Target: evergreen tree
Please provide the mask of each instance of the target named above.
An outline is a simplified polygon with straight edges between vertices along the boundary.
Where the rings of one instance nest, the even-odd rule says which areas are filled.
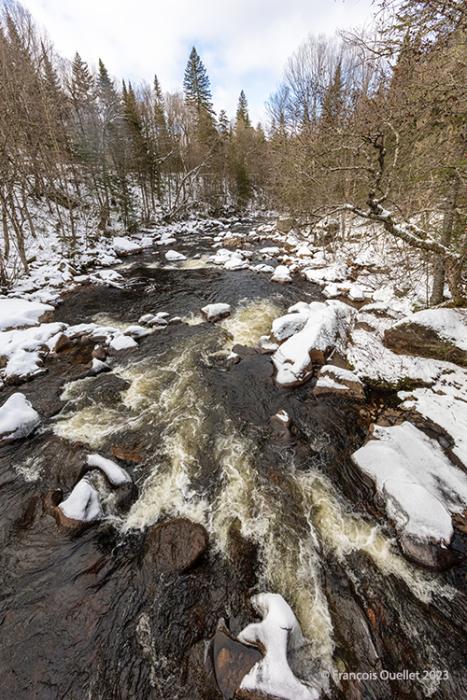
[[[85,103],[90,102],[94,85],[94,80],[91,74],[87,63],[83,61],[79,53],[76,53],[72,65],[72,75],[70,89],[71,95],[74,101],[78,103]]]
[[[213,114],[212,98],[209,79],[206,69],[197,52],[194,46],[191,51],[185,71],[183,84],[185,97],[186,102],[196,108],[198,115],[203,112]]]
[[[243,90],[241,90],[238,102],[237,110],[236,115],[236,119],[237,125],[242,125],[245,127],[250,127],[251,125],[250,119],[248,111],[248,105],[247,100],[245,94]]]

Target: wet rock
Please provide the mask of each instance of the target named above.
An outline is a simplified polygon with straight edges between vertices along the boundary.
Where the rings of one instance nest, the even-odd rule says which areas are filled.
[[[428,309],[413,314],[407,318],[396,323],[384,332],[384,344],[398,354],[408,353],[453,362],[467,368],[467,336],[466,332],[467,322],[467,309]]]
[[[114,457],[125,462],[136,464],[140,463],[144,458],[142,454],[136,449],[128,448],[124,446],[114,445],[111,450]]]
[[[44,503],[44,511],[53,516],[58,525],[66,529],[71,529],[73,530],[88,527],[98,521],[99,517],[93,517],[89,519],[82,519],[69,514],[66,509],[59,506],[64,502],[63,497],[63,492],[58,489],[45,495],[43,503]]]
[[[236,364],[241,360],[240,356],[236,353],[231,351],[225,350],[222,350],[209,354],[206,361],[207,366],[212,367],[217,367],[223,369],[229,369]]]
[[[258,342],[257,348],[260,353],[265,354],[272,354],[278,349],[279,345],[272,340],[271,340],[269,336],[261,336]]]
[[[282,442],[289,442],[292,437],[290,429],[291,424],[291,420],[288,414],[285,410],[281,410],[272,417],[270,422],[274,436],[278,438]]]
[[[179,518],[151,527],[146,537],[146,545],[145,562],[149,563],[155,570],[181,573],[186,571],[197,562],[208,547],[208,534],[203,526],[184,518]]]
[[[55,344],[54,349],[55,353],[59,353],[65,350],[70,348],[72,344],[72,342],[68,336],[63,333],[61,334],[60,334]]]
[[[230,315],[231,311],[231,305],[224,303],[216,303],[212,304],[209,304],[202,308],[201,307],[201,312],[206,319],[211,322],[217,321]]]
[[[106,359],[107,355],[107,350],[104,346],[100,345],[97,345],[93,348],[92,353],[92,357],[99,360],[103,361]]]
[[[325,365],[320,370],[316,384],[313,390],[313,394],[317,396],[321,395],[330,394],[341,395],[356,400],[363,400],[365,396],[363,384],[357,376],[351,371],[331,365]]]
[[[417,564],[436,571],[442,571],[449,568],[455,564],[457,558],[454,552],[450,549],[437,543],[433,543],[414,537],[407,533],[402,533],[399,538],[401,548],[406,557]]]
[[[258,661],[262,659],[263,655],[256,647],[244,644],[233,637],[222,619],[220,619],[211,647],[215,679],[224,699],[229,700],[238,697],[236,693],[244,677]]]

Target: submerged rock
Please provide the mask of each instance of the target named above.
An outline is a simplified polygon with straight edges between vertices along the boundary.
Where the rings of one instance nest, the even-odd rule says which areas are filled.
[[[145,562],[149,563],[156,571],[176,572],[180,573],[184,572],[194,565],[206,550],[209,542],[208,534],[204,527],[185,518],[178,518],[151,527],[146,537],[146,545]]]
[[[446,309],[429,309],[415,313],[408,317],[394,324],[384,332],[384,344],[397,353],[417,354],[426,357],[450,361],[467,368],[467,309]]]

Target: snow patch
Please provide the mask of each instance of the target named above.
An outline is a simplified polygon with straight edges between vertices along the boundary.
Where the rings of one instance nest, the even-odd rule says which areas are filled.
[[[39,415],[34,409],[29,401],[23,394],[18,392],[11,395],[7,400],[0,408],[0,442],[5,441],[16,440],[28,436],[39,424],[41,419]]]

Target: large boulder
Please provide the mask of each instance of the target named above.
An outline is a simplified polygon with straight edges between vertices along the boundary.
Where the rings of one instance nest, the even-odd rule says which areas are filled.
[[[152,527],[147,534],[145,559],[155,571],[164,572],[176,572],[181,573],[187,570],[196,563],[208,547],[208,534],[204,527],[185,518],[177,518]]]
[[[397,353],[409,353],[453,362],[462,366],[467,366],[467,309],[453,309],[437,308],[417,312],[393,325],[384,332],[384,344]]]
[[[210,649],[216,682],[223,697],[227,700],[234,698],[244,677],[249,673],[253,666],[264,657],[256,647],[242,643],[233,637],[227,628],[222,618],[218,624]]]
[[[418,563],[431,568],[444,568],[450,559],[446,554],[446,548],[450,543],[453,535],[452,514],[462,513],[467,504],[467,478],[464,472],[452,464],[437,442],[407,421],[399,425],[388,427],[374,426],[372,438],[351,457],[360,470],[374,481],[379,496],[385,504],[388,517],[394,524],[405,554]]]
[[[334,349],[342,351],[346,344],[349,331],[355,315],[354,309],[338,301],[327,301],[325,302],[300,303],[291,307],[282,324],[281,319],[276,320],[276,332],[287,335],[292,328],[291,316],[296,313],[298,318],[296,327],[301,327],[299,331],[289,336],[273,354],[272,359],[277,372],[276,381],[279,385],[291,387],[298,385],[306,381],[313,375],[313,364],[324,364],[326,359]],[[307,317],[306,323],[302,325],[302,314]]]

